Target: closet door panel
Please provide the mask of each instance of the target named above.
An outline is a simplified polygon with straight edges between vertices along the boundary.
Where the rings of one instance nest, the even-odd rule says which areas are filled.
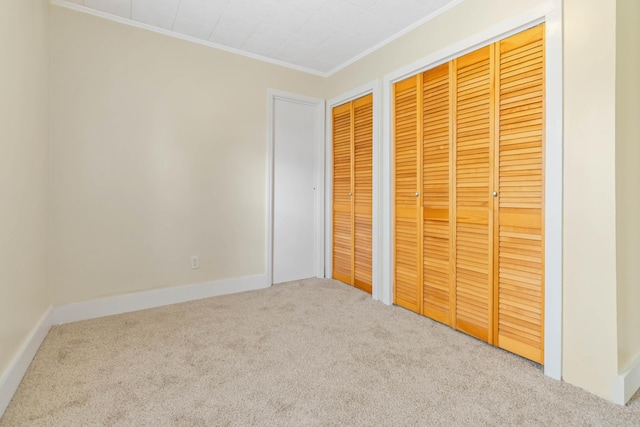
[[[422,262],[418,257],[419,253],[418,246],[422,244],[418,231],[418,198],[416,194],[419,190],[418,111],[417,107],[418,87],[419,78],[416,76],[394,84],[394,205],[395,209],[394,234],[394,298],[395,304],[417,312],[420,310],[419,272]]]
[[[492,202],[491,198],[492,184],[492,139],[493,135],[491,63],[492,46],[487,46],[455,60],[456,98],[455,172],[456,242],[455,266],[456,282],[456,325],[458,329],[485,341],[492,341],[491,333],[492,321],[492,268]]]
[[[354,106],[354,234],[355,247],[354,252],[354,285],[360,289],[372,293],[372,210],[373,178],[372,174],[373,158],[373,96],[369,95],[353,101]]]
[[[332,133],[333,143],[333,213],[332,234],[333,242],[332,277],[345,283],[352,284],[352,223],[351,216],[352,204],[351,171],[352,167],[351,160],[351,141],[352,121],[351,106],[349,102],[333,109],[333,129]]]
[[[496,276],[498,301],[496,341],[498,346],[538,362],[543,363],[544,227],[543,221],[544,179],[543,161],[544,145],[544,26],[541,25],[499,42],[499,147],[497,155],[498,167],[498,211]]]
[[[449,62],[423,73],[423,85],[422,89],[423,103],[423,186],[422,193],[423,215],[423,314],[444,323],[452,324],[451,311],[454,302],[451,294],[450,235],[450,192],[451,119],[451,89],[450,68],[453,63]]]

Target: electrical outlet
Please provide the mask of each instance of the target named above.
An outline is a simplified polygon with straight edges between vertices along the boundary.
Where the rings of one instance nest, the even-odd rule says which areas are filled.
[[[193,269],[197,269],[200,267],[199,260],[199,256],[191,256],[191,268]]]

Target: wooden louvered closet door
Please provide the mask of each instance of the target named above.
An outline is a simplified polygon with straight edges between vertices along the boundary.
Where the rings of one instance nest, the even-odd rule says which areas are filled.
[[[497,305],[496,318],[497,325],[496,342],[498,346],[538,362],[543,363],[544,228],[543,219],[543,199],[544,177],[543,164],[544,142],[544,26],[538,26],[499,42],[498,46],[500,75],[498,84],[499,110],[496,186],[498,190],[496,227],[495,232]]]
[[[544,360],[544,220],[544,25],[540,25],[467,54],[395,84],[393,96],[394,118],[394,303],[425,315],[485,341],[540,363]]]
[[[373,181],[372,167],[373,163],[373,95],[368,95],[353,102],[354,125],[353,152],[354,171],[353,188],[354,210],[353,218],[354,222],[354,270],[353,285],[358,288],[368,293],[372,293],[372,211]]]
[[[352,201],[351,192],[352,161],[351,144],[352,123],[351,104],[346,104],[334,108],[332,112],[333,120],[332,138],[333,142],[333,181],[332,190],[333,194],[332,207],[332,239],[333,245],[332,270],[332,278],[351,284],[352,271],[352,230],[351,205]]]
[[[493,188],[492,167],[493,107],[492,100],[492,46],[487,46],[454,60],[456,85],[455,92],[455,208],[456,212],[455,229],[456,325],[458,329],[483,340],[492,342],[493,301],[492,252],[492,212],[493,203],[491,192]]]
[[[421,112],[418,106],[421,99],[418,95],[418,89],[421,85],[421,74],[394,84],[394,106],[394,212],[394,303],[415,312],[421,312],[421,278],[422,267],[421,248],[422,244],[420,221],[419,194],[421,175],[419,168],[422,148],[418,140]]]
[[[332,113],[333,137],[333,265],[332,277],[370,293],[372,292],[372,208],[373,106],[373,95],[368,95],[334,108]]]
[[[423,314],[436,320],[453,326],[452,308],[455,304],[455,292],[453,286],[451,267],[451,216],[454,210],[450,209],[451,194],[451,155],[450,142],[452,134],[452,117],[451,110],[453,94],[452,78],[453,66],[450,62],[423,73],[422,95],[423,99],[423,155],[422,162],[423,184],[422,195],[423,217]]]

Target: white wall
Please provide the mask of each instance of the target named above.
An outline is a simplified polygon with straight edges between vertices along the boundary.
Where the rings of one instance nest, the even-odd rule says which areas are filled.
[[[7,372],[8,368],[49,306],[49,296],[46,285],[46,193],[47,149],[50,134],[49,105],[50,96],[49,73],[49,5],[47,0],[0,0],[0,260],[0,381]]]
[[[610,398],[612,386],[618,374],[617,349],[615,187],[615,128],[616,6],[614,1],[588,0],[564,0],[564,47],[565,68],[564,93],[564,237],[563,268],[564,315],[563,376],[565,380],[606,398]]]
[[[324,79],[55,6],[52,11],[53,150],[50,270],[53,305],[58,305],[143,290],[264,274],[266,235],[267,93],[268,87],[313,96],[323,95]],[[200,270],[190,269],[190,255],[200,256]]]
[[[623,371],[640,358],[640,168],[640,6],[640,0],[617,0],[616,96],[616,215],[617,235],[618,323],[619,369]]]

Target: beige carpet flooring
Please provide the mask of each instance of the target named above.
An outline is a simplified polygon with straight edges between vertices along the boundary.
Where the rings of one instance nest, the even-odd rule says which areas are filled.
[[[269,289],[214,298],[54,327],[44,342],[1,421],[0,426],[148,425],[311,426],[348,425],[352,426],[483,425],[633,425],[640,426],[640,395],[636,395],[627,407],[619,407],[568,384],[545,377],[537,365],[410,312],[373,301],[368,295],[336,281],[316,279],[273,286]]]

